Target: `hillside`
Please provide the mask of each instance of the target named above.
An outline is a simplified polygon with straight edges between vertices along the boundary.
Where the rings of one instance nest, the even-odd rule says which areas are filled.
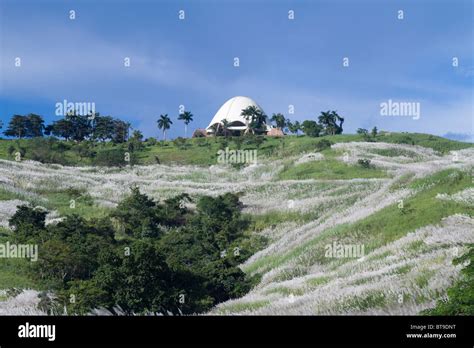
[[[173,164],[207,166],[216,164],[217,151],[228,147],[232,149],[258,149],[258,159],[275,159],[314,151],[322,140],[334,143],[368,141],[363,135],[350,134],[319,137],[297,136],[287,136],[283,138],[261,137],[237,137],[197,138],[187,139],[179,138],[173,141],[162,141],[158,142],[153,138],[137,145],[132,143],[115,144],[110,142],[101,143],[84,141],[80,143],[49,138],[20,139],[14,140],[0,139],[0,159],[14,160],[16,154],[20,153],[22,159],[31,159],[46,163],[55,163],[72,166],[102,165],[107,166],[111,164],[126,165],[130,163],[147,165],[152,164]],[[415,133],[390,133],[382,132],[375,137],[369,137],[369,141],[397,144],[417,145],[432,149],[443,154],[453,151],[474,146],[474,144],[459,142],[432,135]],[[131,162],[125,162],[123,158],[125,152],[130,152]]]
[[[474,149],[472,144],[461,143],[429,135],[392,133],[380,135],[368,142],[360,135],[341,135],[318,138],[301,137],[269,138],[258,146],[258,163],[248,166],[216,165],[216,150],[227,146],[234,148],[236,139],[212,138],[187,140],[184,145],[173,142],[145,146],[135,152],[136,165],[121,167],[87,166],[94,161],[84,155],[81,159],[75,148],[81,144],[66,144],[60,156],[76,167],[28,161],[29,155],[34,154],[35,140],[0,141],[0,220],[3,241],[9,237],[8,219],[22,202],[43,206],[49,211],[47,222],[52,223],[73,212],[87,218],[104,216],[130,193],[129,187],[136,186],[144,193],[159,201],[184,193],[195,199],[204,195],[215,196],[228,192],[238,193],[244,206],[243,212],[252,222],[249,232],[264,237],[268,242],[240,266],[243,271],[257,280],[253,289],[245,296],[219,304],[210,313],[227,314],[415,314],[434,305],[460,276],[463,265],[453,265],[452,260],[466,252],[469,243],[474,243],[474,199],[471,174],[474,167]],[[0,265],[0,288],[27,288],[43,290],[28,277],[24,260],[1,260]],[[327,257],[327,247],[334,245],[364,246],[363,255],[358,257]],[[12,143],[25,149],[24,161],[13,162],[8,150]],[[12,313],[12,300],[6,298],[0,304],[0,313]],[[24,294],[30,300],[14,311],[33,311],[31,294]],[[98,151],[116,147],[111,144],[96,145]],[[255,148],[254,144],[241,143],[241,149]],[[71,198],[75,200],[75,208],[70,207]],[[155,163],[155,156],[159,157],[160,164]]]

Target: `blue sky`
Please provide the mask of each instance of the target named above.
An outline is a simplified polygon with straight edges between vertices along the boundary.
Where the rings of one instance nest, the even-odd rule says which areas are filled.
[[[147,136],[162,136],[155,125],[159,114],[168,113],[174,122],[170,135],[174,137],[184,135],[184,126],[177,118],[179,105],[183,105],[195,115],[191,128],[205,127],[218,109],[227,99],[237,95],[249,96],[258,102],[267,114],[280,112],[293,120],[315,119],[322,110],[334,109],[346,118],[345,132],[351,133],[360,127],[399,131],[422,132],[443,135],[447,133],[466,135],[472,140],[474,111],[473,92],[474,64],[474,2],[457,0],[362,1],[340,0],[327,1],[213,0],[174,1],[156,0],[98,1],[0,0],[0,116],[5,124],[13,114],[37,113],[44,116],[48,123],[56,119],[55,104],[64,100],[94,102],[99,112],[128,120]],[[380,116],[380,103],[389,100],[420,103],[421,117],[417,120],[407,117]],[[122,60],[130,56],[131,67],[124,67]],[[76,10],[76,20],[69,20],[69,10]],[[185,20],[178,20],[178,10],[185,10]],[[240,58],[240,68],[233,67],[234,57]],[[295,20],[288,20],[288,10],[294,10]],[[22,67],[15,67],[15,57],[21,57]],[[452,67],[452,57],[458,57],[459,67]],[[398,10],[404,10],[404,20],[397,19]],[[349,57],[349,67],[343,67],[343,57]],[[288,114],[288,105],[294,105],[295,114]]]

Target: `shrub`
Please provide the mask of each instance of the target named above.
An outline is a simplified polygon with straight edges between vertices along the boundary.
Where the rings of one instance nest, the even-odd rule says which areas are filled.
[[[333,144],[332,142],[326,139],[323,139],[316,143],[316,151],[322,151],[326,149],[331,147]]]
[[[364,168],[371,168],[371,161],[368,159],[359,159],[358,162],[358,164]]]
[[[153,137],[151,137],[146,140],[146,145],[149,146],[155,146],[157,143],[157,139]]]
[[[127,165],[128,163],[126,160],[126,155],[124,150],[120,148],[113,148],[111,149],[105,149],[98,151],[96,156],[94,160],[94,164],[100,166],[116,166],[121,167]]]

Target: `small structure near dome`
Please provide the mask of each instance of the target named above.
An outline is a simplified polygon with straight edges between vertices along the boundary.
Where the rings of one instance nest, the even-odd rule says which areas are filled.
[[[281,128],[272,128],[267,132],[267,136],[278,137],[283,137],[284,135],[284,133]]]

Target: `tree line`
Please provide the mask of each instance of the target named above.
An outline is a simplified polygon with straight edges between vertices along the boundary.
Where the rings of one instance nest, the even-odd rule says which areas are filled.
[[[85,140],[98,141],[102,142],[109,141],[116,143],[124,143],[130,139],[131,123],[109,116],[103,116],[98,113],[87,115],[80,115],[75,112],[70,112],[63,118],[55,121],[47,126],[42,116],[36,114],[20,115],[13,115],[4,134],[11,137],[22,138],[30,138],[46,136],[50,136],[78,142]],[[242,110],[241,115],[247,120],[247,127],[243,134],[261,134],[265,132],[267,124],[272,124],[283,131],[285,130],[293,134],[297,134],[301,131],[308,136],[315,137],[323,135],[329,135],[342,134],[344,118],[335,111],[321,112],[316,121],[312,120],[298,121],[293,122],[280,113],[274,113],[270,118],[261,110],[253,105]],[[166,134],[173,122],[167,114],[161,114],[157,121],[157,126],[163,133],[163,139],[166,140]],[[228,120],[224,120],[219,124],[214,126],[214,134],[228,136],[230,124]],[[193,114],[189,111],[183,111],[178,116],[178,120],[183,121],[185,128],[185,137],[187,137],[188,126],[193,120]],[[136,130],[133,136],[135,138],[142,138],[141,132]]]
[[[4,134],[11,137],[22,138],[29,138],[47,136],[53,136],[67,140],[81,141],[85,140],[102,141],[110,140],[116,143],[122,143],[128,141],[131,124],[122,120],[108,116],[102,116],[98,113],[91,115],[78,115],[73,112],[68,114],[63,118],[56,121],[49,125],[45,125],[45,122],[42,116],[36,114],[20,115],[13,115]]]
[[[266,130],[266,125],[273,125],[280,130],[289,132],[296,135],[301,131],[305,134],[312,137],[316,137],[324,135],[329,135],[342,134],[343,128],[344,118],[335,111],[329,111],[323,112],[318,116],[317,121],[313,120],[306,120],[302,122],[296,121],[293,122],[280,113],[273,113],[271,117],[267,116],[264,112],[255,106],[249,106],[242,110],[241,114],[248,124],[243,134],[263,134]],[[230,122],[224,118],[221,123],[213,126],[214,135],[228,135],[230,133]]]

